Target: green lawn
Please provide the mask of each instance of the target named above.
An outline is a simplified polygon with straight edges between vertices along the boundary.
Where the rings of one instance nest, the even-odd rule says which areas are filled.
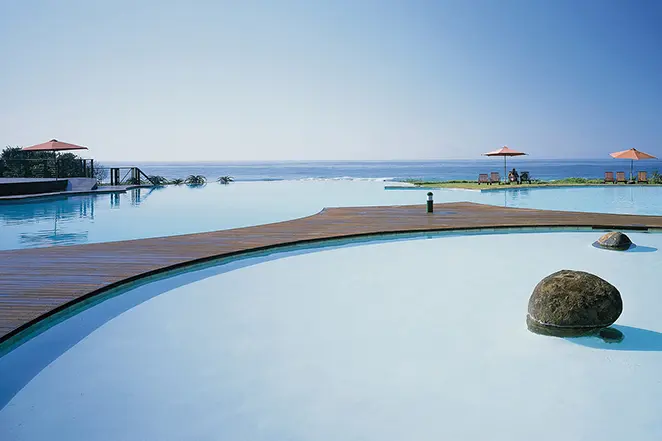
[[[422,188],[452,188],[461,189],[484,190],[499,190],[517,188],[557,187],[560,186],[566,187],[579,186],[627,185],[625,184],[604,184],[602,179],[570,178],[553,181],[534,181],[530,184],[526,183],[522,184],[494,184],[490,185],[486,184],[479,184],[475,181],[425,181],[409,180],[408,182]],[[638,185],[652,185],[657,186],[662,184],[662,183],[651,183]]]

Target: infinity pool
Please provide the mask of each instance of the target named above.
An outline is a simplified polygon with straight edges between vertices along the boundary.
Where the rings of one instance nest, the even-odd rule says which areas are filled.
[[[11,249],[112,241],[200,232],[254,225],[291,219],[313,214],[325,207],[425,203],[427,190],[385,190],[383,182],[359,181],[279,181],[269,182],[235,183],[225,186],[213,183],[201,188],[173,187],[149,190],[134,190],[127,193],[83,196],[18,203],[0,203],[0,249]],[[439,202],[470,201],[505,206],[599,212],[642,214],[662,214],[662,188],[656,187],[614,186],[553,189],[525,189],[490,192],[459,190],[434,190],[435,200]]]
[[[138,286],[65,320],[0,358],[0,439],[9,441],[53,439],[82,440],[358,440],[532,440],[662,440],[662,333],[659,287],[661,234],[630,233],[638,249],[618,253],[591,247],[599,232],[559,232],[532,234],[434,235],[423,238],[290,252],[211,266]],[[539,279],[562,268],[589,271],[606,279],[621,291],[625,308],[617,324],[626,337],[620,344],[607,344],[595,338],[563,339],[530,334],[525,325],[528,298]],[[498,254],[507,260],[484,258]]]

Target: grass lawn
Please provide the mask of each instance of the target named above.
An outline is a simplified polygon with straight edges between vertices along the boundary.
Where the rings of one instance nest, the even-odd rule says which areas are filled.
[[[479,184],[475,181],[425,181],[409,180],[408,182],[422,188],[450,188],[461,189],[484,190],[498,190],[522,188],[557,187],[590,186],[633,185],[631,184],[604,184],[602,179],[568,178],[562,180],[550,181],[534,181],[530,184],[526,183],[522,184],[494,184],[490,185],[486,184]],[[639,185],[649,185],[658,186],[662,184],[651,183],[647,184],[636,184]]]

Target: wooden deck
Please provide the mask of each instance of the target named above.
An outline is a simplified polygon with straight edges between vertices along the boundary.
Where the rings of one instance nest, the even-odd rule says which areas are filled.
[[[326,209],[316,215],[290,221],[251,227],[205,233],[117,242],[6,251],[0,251],[0,344],[42,319],[73,304],[128,281],[188,264],[249,251],[285,245],[337,238],[393,232],[432,231],[460,229],[522,227],[587,227],[617,229],[662,228],[662,216],[641,216],[547,211],[496,207],[465,202],[461,203],[435,204],[435,213],[427,214],[424,206],[405,206],[338,208]]]

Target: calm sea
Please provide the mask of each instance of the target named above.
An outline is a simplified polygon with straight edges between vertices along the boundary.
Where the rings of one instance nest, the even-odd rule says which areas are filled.
[[[121,165],[139,166],[147,175],[160,175],[170,179],[183,178],[191,174],[202,175],[213,181],[220,176],[231,175],[238,181],[295,180],[318,179],[394,180],[411,179],[438,180],[475,180],[480,173],[495,171],[503,174],[503,158],[486,158],[477,160],[411,161],[296,161],[274,162],[230,162],[164,163],[152,162],[124,163],[102,162],[104,166]],[[602,178],[605,171],[624,171],[629,174],[630,161],[610,159],[586,160],[534,160],[526,158],[509,158],[508,169],[515,167],[518,171],[529,171],[534,179],[553,180],[569,177]],[[635,170],[662,171],[662,161],[656,160],[635,162]]]

